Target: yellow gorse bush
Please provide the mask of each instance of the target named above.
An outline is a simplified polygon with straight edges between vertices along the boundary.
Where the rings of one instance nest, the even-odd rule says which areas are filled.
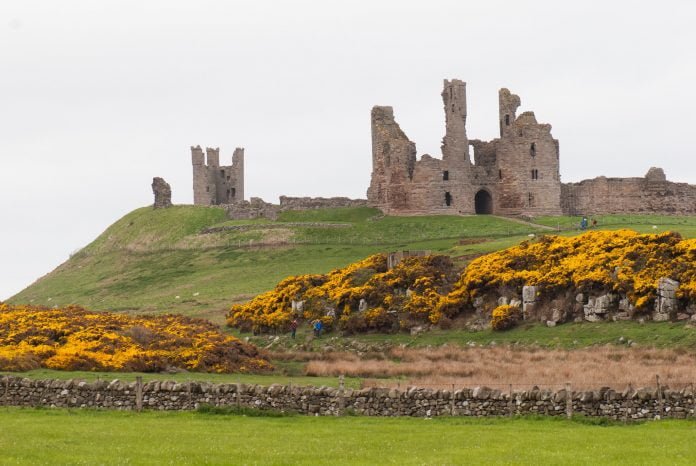
[[[508,305],[501,305],[492,310],[491,321],[491,325],[492,329],[498,331],[510,329],[515,326],[522,316],[519,307]]]
[[[503,286],[519,288],[524,285],[536,285],[542,294],[551,295],[559,291],[570,289],[587,292],[598,291],[611,291],[625,294],[639,308],[643,308],[655,298],[657,280],[663,277],[675,279],[681,283],[678,293],[679,298],[696,299],[696,239],[683,240],[678,233],[640,234],[630,230],[613,231],[595,231],[572,237],[554,236],[545,236],[536,241],[524,242],[518,246],[477,258],[463,272],[452,294],[454,298],[468,302],[474,297]]]
[[[448,311],[447,288],[453,279],[446,276],[454,270],[450,259],[444,256],[417,257],[405,259],[391,270],[387,269],[386,255],[374,255],[345,267],[334,270],[324,275],[302,275],[288,278],[280,282],[275,289],[258,296],[246,304],[233,305],[228,315],[228,325],[246,330],[267,331],[274,329],[286,329],[293,318],[292,301],[304,301],[303,311],[300,317],[309,320],[322,319],[325,325],[355,330],[379,329],[386,330],[398,325],[397,313],[409,313],[413,319],[437,322],[444,312]],[[361,299],[369,305],[367,310],[359,312]]]
[[[293,317],[291,306],[293,300],[304,301],[303,314],[297,316],[309,320],[322,319],[326,325],[356,331],[393,329],[402,322],[416,321],[438,323],[443,316],[454,317],[472,308],[474,297],[498,293],[503,289],[513,289],[519,295],[523,285],[536,285],[541,296],[554,297],[570,291],[593,293],[615,292],[625,294],[638,309],[644,309],[655,299],[657,279],[667,276],[680,282],[678,297],[685,300],[696,300],[696,239],[683,240],[677,233],[641,234],[628,230],[613,231],[595,231],[572,237],[547,236],[477,258],[458,277],[452,275],[454,269],[450,260],[442,255],[407,259],[391,270],[387,270],[385,255],[375,255],[324,275],[302,275],[285,279],[273,290],[258,296],[248,303],[233,306],[228,315],[228,325],[248,330],[264,331],[287,328]],[[361,298],[367,302],[368,310],[358,311]]]
[[[73,306],[57,309],[50,309],[28,306],[13,306],[0,303],[0,370],[20,371],[42,367],[61,370],[136,371],[152,372],[174,367],[195,371],[217,372],[260,371],[271,369],[270,365],[255,347],[223,333],[213,324],[204,320],[172,315],[137,317],[124,314],[97,313]]]

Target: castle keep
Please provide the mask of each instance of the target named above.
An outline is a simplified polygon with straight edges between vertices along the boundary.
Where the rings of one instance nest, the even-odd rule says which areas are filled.
[[[216,205],[231,204],[244,199],[244,148],[236,148],[232,157],[232,166],[220,166],[219,159],[219,148],[206,148],[205,155],[200,146],[191,146],[192,157],[194,200],[194,205]]]
[[[551,136],[551,125],[538,123],[533,112],[516,113],[521,99],[506,89],[499,90],[499,117],[500,137],[490,141],[468,139],[466,132],[466,83],[456,80],[445,80],[442,95],[445,114],[445,134],[441,145],[442,159],[437,159],[425,153],[418,161],[415,143],[409,140],[395,120],[392,107],[374,106],[371,113],[373,174],[367,194],[369,204],[388,214],[493,214],[511,216],[566,215],[624,213],[696,214],[696,185],[668,182],[662,169],[652,167],[644,178],[598,178],[577,183],[561,184],[559,167],[559,142]]]

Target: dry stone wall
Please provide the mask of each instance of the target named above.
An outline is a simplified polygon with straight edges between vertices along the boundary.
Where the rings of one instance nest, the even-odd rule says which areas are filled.
[[[268,409],[312,415],[337,415],[349,413],[371,416],[411,416],[424,417],[449,415],[478,417],[516,415],[539,415],[564,416],[569,413],[587,416],[620,419],[686,418],[694,416],[695,397],[692,389],[676,390],[651,388],[627,389],[621,392],[606,388],[590,391],[544,390],[536,388],[522,391],[503,391],[486,387],[466,388],[452,391],[415,388],[405,390],[372,388],[358,390],[322,387],[298,387],[278,385],[265,386],[238,384],[217,384],[198,382],[151,381],[147,383],[111,381],[38,380],[9,376],[4,376],[0,385],[0,405],[28,407],[89,408],[127,410],[145,409],[156,410],[192,410],[203,404]]]

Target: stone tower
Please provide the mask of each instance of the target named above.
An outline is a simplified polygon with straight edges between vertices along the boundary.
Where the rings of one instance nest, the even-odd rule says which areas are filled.
[[[191,147],[193,175],[194,205],[212,205],[231,204],[244,199],[244,148],[236,148],[232,158],[232,165],[226,166],[220,166],[219,157],[219,148],[206,148],[205,156],[200,146]]]
[[[450,81],[444,80],[441,96],[443,100],[445,119],[445,135],[442,141],[442,164],[440,176],[442,181],[439,197],[440,207],[452,213],[463,213],[472,211],[473,201],[473,187],[469,182],[472,175],[472,167],[469,150],[469,142],[466,131],[467,106],[466,95],[466,83],[456,78]],[[438,199],[434,199],[430,202],[438,203]]]
[[[496,165],[500,179],[497,188],[496,213],[503,215],[561,215],[561,189],[559,159],[559,142],[551,136],[551,125],[538,123],[533,112],[524,112],[518,117],[516,112],[521,103],[520,98],[503,87],[499,92],[500,139],[496,145]]]
[[[530,215],[560,213],[561,189],[558,156],[558,141],[551,136],[551,125],[537,123],[533,113],[527,111],[517,118],[516,113],[520,103],[519,97],[502,88],[499,93],[499,113],[500,137],[491,141],[469,140],[466,131],[467,106],[466,99],[466,84],[460,80],[444,80],[442,95],[445,117],[445,135],[442,141],[442,159],[425,154],[418,161],[415,143],[409,140],[394,119],[392,107],[373,107],[372,112],[372,149],[373,169],[371,185],[368,191],[368,202],[386,213],[401,214],[416,214],[420,213]],[[473,157],[470,156],[469,146],[473,146]]]

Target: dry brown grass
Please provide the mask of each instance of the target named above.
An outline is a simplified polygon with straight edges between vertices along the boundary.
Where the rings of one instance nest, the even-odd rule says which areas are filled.
[[[507,347],[489,348],[463,348],[446,346],[432,349],[393,349],[385,353],[358,355],[351,353],[328,353],[321,355],[307,353],[295,355],[296,360],[307,360],[306,374],[314,376],[336,376],[341,375],[370,378],[398,378],[386,385],[437,386],[441,387],[485,385],[495,387],[507,387],[512,384],[517,388],[534,386],[559,388],[570,381],[574,389],[609,386],[620,390],[631,383],[634,387],[655,385],[655,376],[659,374],[661,383],[674,387],[696,382],[696,354],[683,350],[673,350],[638,348],[597,347],[570,351],[561,350],[521,349]],[[385,385],[383,381],[368,381],[367,385]]]

